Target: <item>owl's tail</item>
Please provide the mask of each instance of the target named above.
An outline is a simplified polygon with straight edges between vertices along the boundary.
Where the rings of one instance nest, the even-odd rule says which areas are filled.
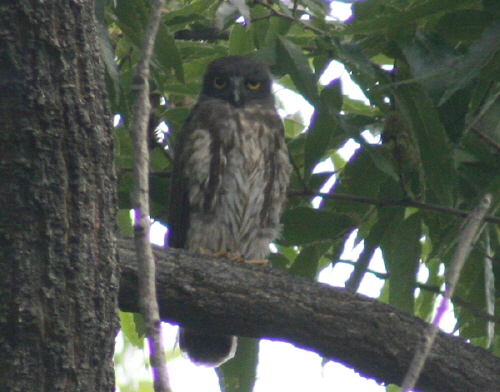
[[[233,357],[235,353],[237,344],[237,337],[229,335],[219,335],[211,331],[201,331],[196,329],[180,328],[179,333],[179,345],[181,350],[186,353],[191,361],[196,364],[205,366],[216,367]]]

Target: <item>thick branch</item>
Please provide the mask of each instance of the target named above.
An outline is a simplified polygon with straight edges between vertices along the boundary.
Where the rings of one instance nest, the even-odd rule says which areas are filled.
[[[157,261],[157,279],[161,318],[165,320],[191,327],[216,329],[224,333],[286,341],[342,363],[379,382],[400,384],[412,358],[415,348],[422,337],[427,323],[376,300],[291,275],[278,270],[204,256],[193,255],[181,250],[155,250]],[[466,392],[474,391],[491,392],[500,390],[500,359],[486,351],[466,343],[459,338],[440,332],[417,386],[418,391],[439,392]],[[138,311],[137,284],[137,270],[132,240],[120,240],[121,278],[119,305],[122,311]]]

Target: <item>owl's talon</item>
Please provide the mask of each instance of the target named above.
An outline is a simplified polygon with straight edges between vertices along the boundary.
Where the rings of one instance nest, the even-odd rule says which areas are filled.
[[[269,261],[263,259],[261,260],[247,260],[242,257],[241,257],[235,261],[241,261],[241,262],[253,265],[260,265],[264,267],[269,267]]]
[[[227,250],[221,250],[221,251],[211,254],[212,256],[220,258],[224,258],[230,260],[238,262],[242,262],[254,265],[266,266],[270,266],[268,260],[262,259],[248,260],[243,257],[240,253],[235,253],[233,254]],[[203,253],[207,254],[205,249]]]
[[[198,248],[198,253],[202,255],[213,255],[213,253],[208,250],[204,248],[200,248],[202,247]]]
[[[220,258],[231,259],[233,258],[228,250],[221,250],[221,251],[211,254],[212,256]]]

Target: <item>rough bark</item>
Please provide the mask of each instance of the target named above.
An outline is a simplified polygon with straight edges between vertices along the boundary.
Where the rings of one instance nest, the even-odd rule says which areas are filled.
[[[115,183],[113,163],[112,126],[105,95],[104,72],[94,21],[94,2],[89,0],[66,0],[60,1],[19,0],[0,2],[0,378],[1,390],[12,392],[61,391],[114,391],[114,379],[112,359],[117,321],[117,272],[115,230]]]
[[[269,268],[190,254],[181,250],[156,250],[158,290],[162,319],[189,327],[214,328],[224,333],[286,341],[342,363],[379,382],[400,384],[410,362],[415,348],[427,324],[421,320],[378,301]],[[500,359],[482,349],[465,343],[462,339],[440,332],[417,387],[419,391],[434,392],[491,392],[500,390]],[[138,311],[137,269],[131,240],[119,240],[119,251],[121,270],[119,305],[123,311]]]

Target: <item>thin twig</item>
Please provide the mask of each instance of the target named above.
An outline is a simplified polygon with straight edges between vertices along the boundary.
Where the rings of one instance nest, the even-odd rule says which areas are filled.
[[[487,142],[494,148],[498,151],[496,152],[500,151],[500,143],[497,142],[491,137],[479,129],[475,126],[473,126],[472,129],[479,137]]]
[[[165,356],[161,336],[161,324],[156,296],[155,263],[150,242],[149,185],[149,164],[148,127],[151,108],[149,97],[149,65],[153,52],[156,34],[158,29],[164,3],[164,0],[155,0],[152,5],[150,17],[142,43],[142,51],[132,83],[132,89],[134,93],[133,116],[131,131],[134,148],[134,184],[133,203],[135,215],[134,224],[134,235],[136,251],[139,262],[139,287],[141,310],[145,323],[145,328],[151,353],[150,359],[153,370],[155,392],[171,392],[165,361]]]
[[[347,289],[353,292],[357,292],[364,276],[368,269],[370,262],[375,251],[379,244],[368,244],[365,240],[365,247],[359,258],[355,264],[354,269],[350,276],[345,285]]]
[[[322,30],[309,25],[303,21],[292,16],[288,15],[287,15],[277,10],[270,4],[262,0],[255,0],[255,3],[263,6],[269,10],[272,14],[272,15],[293,21],[299,23],[303,28],[314,32],[321,35],[325,34],[326,33]]]
[[[381,207],[399,206],[404,207],[414,207],[426,210],[463,217],[467,217],[470,213],[470,211],[447,207],[421,202],[409,198],[397,199],[386,199],[384,200],[340,193],[323,193],[306,190],[290,190],[288,194],[291,197],[321,197],[334,200],[342,200],[374,205]],[[486,222],[491,223],[500,224],[500,218],[492,215],[486,215],[484,219]]]
[[[384,272],[380,272],[367,268],[365,272],[373,275],[379,279],[384,280],[389,279],[390,275],[389,274]],[[350,265],[354,267],[355,267],[357,263],[356,261],[341,259],[337,260],[334,261],[336,262]],[[338,256],[326,254],[324,256],[328,258],[334,259]]]
[[[485,225],[484,218],[491,205],[491,195],[487,194],[481,201],[477,208],[473,210],[465,221],[462,229],[459,235],[458,244],[451,262],[450,268],[447,272],[446,287],[444,295],[437,310],[433,323],[429,325],[426,332],[422,343],[417,348],[412,361],[403,381],[401,388],[403,392],[409,392],[416,384],[432,347],[439,329],[440,322],[448,308],[459,278],[464,263],[483,229]]]
[[[484,263],[485,296],[486,308],[487,313],[491,314],[495,314],[495,301],[496,297],[495,292],[495,277],[493,269],[492,254],[491,249],[490,234],[488,230],[486,230],[484,236],[484,247],[487,254],[483,257]],[[491,321],[487,323],[487,340],[485,348],[489,349],[493,341],[495,329],[495,323]]]
[[[465,309],[469,312],[475,317],[482,319],[489,322],[500,323],[500,317],[491,314],[475,307],[470,303],[460,297],[452,296],[451,301],[455,306],[459,306]],[[440,295],[444,295],[444,293],[439,287],[426,284],[422,283],[417,283],[416,287],[429,292]]]
[[[500,317],[493,314],[477,308],[469,302],[455,295],[450,299],[454,306],[459,306],[465,309],[475,317],[486,321],[500,324]],[[437,286],[417,282],[416,287],[434,294],[440,295],[444,295],[444,292]],[[390,279],[390,274],[383,272],[379,272],[368,268],[365,272],[373,275],[379,279],[383,280]],[[350,260],[341,259],[337,260],[337,256],[330,254],[325,254],[325,256],[333,260],[337,263],[347,264],[352,266],[356,266],[357,262]]]

